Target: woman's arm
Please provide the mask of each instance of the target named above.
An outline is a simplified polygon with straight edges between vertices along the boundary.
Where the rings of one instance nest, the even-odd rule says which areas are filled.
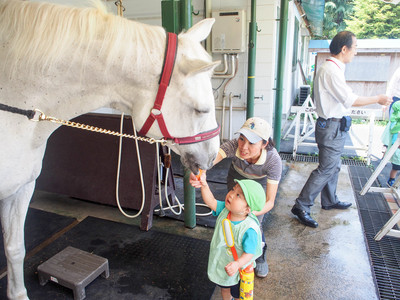
[[[277,183],[271,183],[267,182],[266,195],[266,202],[262,210],[260,211],[253,211],[253,214],[257,216],[262,215],[270,211],[274,206],[274,204],[276,196],[278,189],[279,184]]]

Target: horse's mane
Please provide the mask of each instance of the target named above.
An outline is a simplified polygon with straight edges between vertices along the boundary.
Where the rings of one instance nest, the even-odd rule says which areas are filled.
[[[139,43],[144,52],[149,52],[153,49],[161,46],[160,42],[165,34],[161,27],[150,26],[128,20],[108,13],[104,4],[99,0],[93,0],[94,7],[80,8],[45,3],[16,0],[0,0],[0,44],[7,53],[7,59],[4,63],[12,74],[23,67],[23,71],[43,71],[50,68],[62,59],[65,54],[73,54],[74,59],[79,59],[83,62],[87,54],[95,47],[99,47],[98,51],[99,59],[105,59],[108,66],[114,64],[116,59],[123,59],[128,51],[136,53],[137,60],[142,59],[146,53],[138,53],[132,46]]]

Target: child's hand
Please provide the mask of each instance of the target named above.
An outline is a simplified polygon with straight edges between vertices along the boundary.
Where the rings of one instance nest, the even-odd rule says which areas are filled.
[[[190,175],[189,182],[192,186],[196,188],[200,188],[207,185],[206,178],[206,171],[202,170],[200,171],[199,169],[199,173],[198,175],[194,175],[192,172]]]
[[[232,276],[238,272],[239,267],[239,263],[236,261],[232,261],[234,262],[231,262],[225,266],[225,270],[228,275],[228,276]]]

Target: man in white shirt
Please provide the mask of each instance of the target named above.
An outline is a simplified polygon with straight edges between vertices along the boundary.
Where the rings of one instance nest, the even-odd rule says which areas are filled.
[[[399,66],[391,78],[388,84],[386,93],[393,101],[397,101],[400,100],[400,68]]]
[[[330,45],[331,57],[318,69],[314,82],[314,99],[318,116],[315,131],[315,137],[319,150],[319,165],[310,175],[291,211],[304,225],[315,228],[319,225],[310,215],[310,209],[319,193],[321,193],[321,204],[323,209],[348,209],[352,203],[340,202],[336,194],[336,189],[341,163],[341,156],[350,125],[348,119],[344,118],[351,106],[363,106],[376,103],[387,106],[393,101],[386,95],[363,97],[356,95],[346,83],[344,73],[346,64],[351,62],[357,52],[357,40],[354,34],[348,31],[342,31],[333,38]]]

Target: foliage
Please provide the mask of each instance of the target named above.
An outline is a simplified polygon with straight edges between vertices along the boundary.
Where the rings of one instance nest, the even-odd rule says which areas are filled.
[[[325,2],[325,6],[323,28],[323,34],[325,39],[331,39],[339,32],[345,30],[347,25],[346,23],[346,19],[349,19],[353,12],[353,0],[330,0]]]
[[[367,1],[363,0],[354,0],[354,14],[349,20],[345,20],[348,26],[346,30],[352,31],[356,35],[358,39],[380,39],[384,38],[393,39],[400,38],[400,5],[388,4],[380,0],[371,0]]]

